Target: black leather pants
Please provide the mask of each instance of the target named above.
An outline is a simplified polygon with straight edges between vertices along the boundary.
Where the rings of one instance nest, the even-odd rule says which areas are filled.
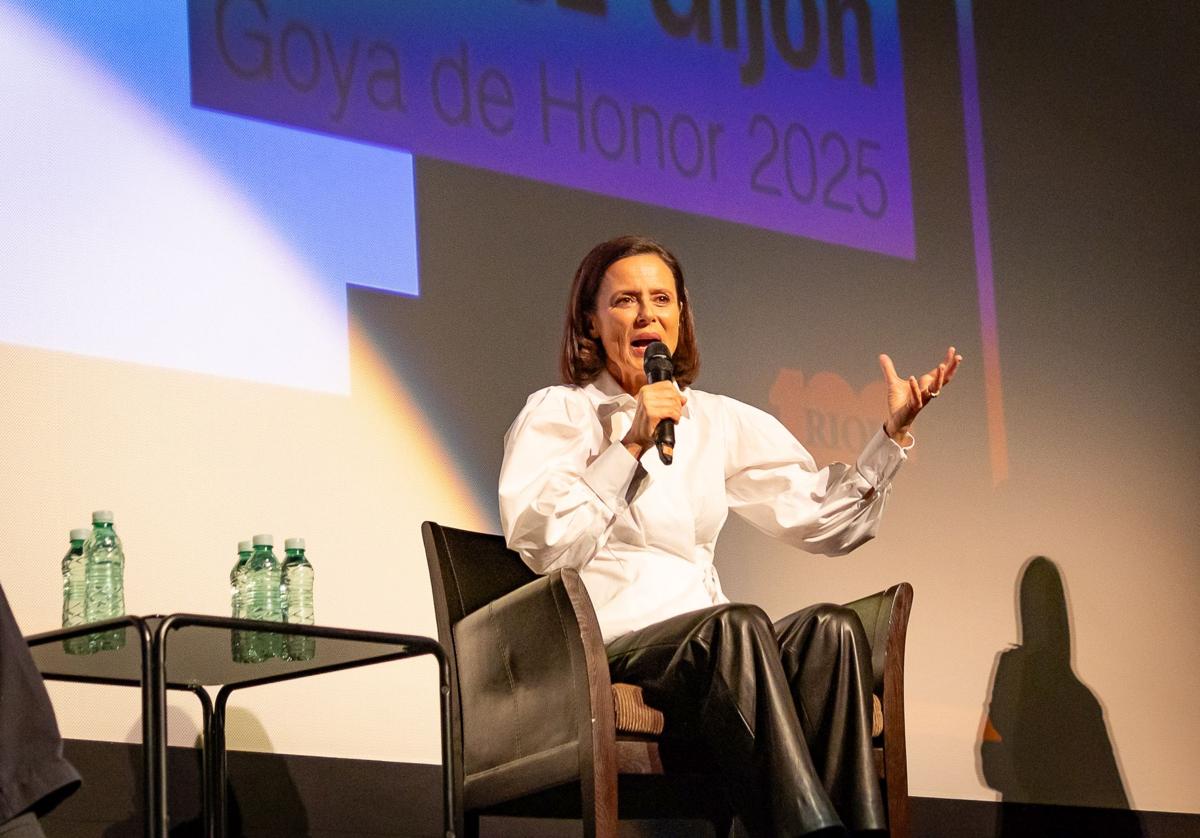
[[[870,723],[870,653],[865,633],[856,615],[847,608],[823,604],[803,609],[773,625],[761,608],[743,604],[727,604],[684,614],[623,636],[606,645],[612,680],[642,685],[647,703],[664,711],[667,721],[666,736],[704,740],[726,779],[735,810],[746,829],[755,836],[839,835],[846,826],[854,833],[886,829],[882,797],[871,754]]]

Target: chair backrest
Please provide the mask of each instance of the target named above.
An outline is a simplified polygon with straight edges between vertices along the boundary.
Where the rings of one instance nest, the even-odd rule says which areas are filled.
[[[449,748],[453,754],[453,780],[457,801],[463,801],[464,777],[464,742],[461,695],[459,689],[459,662],[454,630],[455,625],[467,615],[537,578],[516,553],[508,549],[502,536],[452,528],[428,521],[423,523],[422,530],[433,596],[439,641],[445,650],[450,667],[451,726]],[[462,834],[462,810],[455,814],[458,834]]]
[[[508,549],[502,536],[452,528],[426,521],[422,527],[438,625],[440,642],[450,648],[452,627],[461,619],[479,608],[537,578],[536,574],[526,566],[517,553]]]

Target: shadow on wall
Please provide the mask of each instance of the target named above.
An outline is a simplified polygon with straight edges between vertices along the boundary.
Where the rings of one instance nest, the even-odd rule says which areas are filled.
[[[229,785],[227,789],[227,834],[244,836],[265,835],[277,836],[307,835],[310,831],[306,809],[286,766],[281,760],[258,760],[253,762],[253,774],[236,770],[240,761],[235,751],[230,757]],[[177,707],[168,706],[168,728],[174,730],[189,730],[195,741],[194,749],[172,748],[168,756],[170,761],[168,799],[172,816],[169,833],[172,838],[201,838],[205,835],[199,797],[202,762],[202,737],[192,720]],[[226,731],[237,731],[239,743],[257,752],[268,753],[274,750],[262,724],[248,709],[230,707],[226,719]],[[132,838],[143,835],[144,825],[141,795],[139,790],[127,818],[108,827],[103,834],[104,838]],[[132,778],[139,778],[129,787],[139,789],[142,766],[142,748],[134,747],[129,750]],[[127,740],[140,740],[142,726],[139,720],[129,731]],[[241,790],[240,796],[260,804],[240,807],[237,789]]]
[[[310,827],[306,806],[284,761],[280,759],[256,760],[249,766],[234,752],[229,755],[227,798],[227,834],[248,836],[261,835],[309,835]],[[231,739],[235,731],[240,745],[257,753],[273,753],[274,748],[257,716],[245,708],[229,707],[226,719],[226,730]]]
[[[1034,557],[1023,566],[1018,582],[1019,644],[997,654],[989,700],[979,740],[979,768],[985,783],[1003,796],[996,835],[1005,838],[1036,838],[1043,835],[1070,838],[1099,835],[1135,838],[1143,836],[1139,820],[1130,807],[1100,702],[1072,669],[1069,613],[1063,582],[1057,566],[1046,557]]]
[[[204,833],[199,808],[198,782],[202,769],[201,734],[189,716],[176,706],[167,705],[167,725],[170,730],[186,730],[188,738],[195,739],[195,750],[173,748],[169,750],[168,793],[169,809],[174,812],[184,812],[186,817],[171,821],[170,830],[171,838],[200,838]],[[134,797],[129,803],[130,809],[125,820],[111,824],[103,831],[103,838],[130,838],[143,835],[145,799],[141,782],[143,766],[143,748],[131,746],[128,750],[131,783],[123,784],[133,791]],[[124,742],[140,742],[142,731],[141,720],[136,720],[126,734]]]

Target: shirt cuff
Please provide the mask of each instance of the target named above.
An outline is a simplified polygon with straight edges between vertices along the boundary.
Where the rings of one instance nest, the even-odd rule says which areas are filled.
[[[585,470],[582,476],[583,480],[609,510],[615,513],[620,512],[625,503],[624,498],[640,463],[622,444],[612,443]]]
[[[910,444],[902,447],[892,439],[880,427],[869,441],[858,458],[856,466],[858,471],[870,485],[878,490],[887,487],[907,457],[907,452],[915,443],[915,438],[909,433]]]

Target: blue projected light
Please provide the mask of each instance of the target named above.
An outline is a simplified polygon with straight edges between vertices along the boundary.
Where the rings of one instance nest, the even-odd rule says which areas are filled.
[[[186,10],[174,2],[80,4],[71,0],[0,0],[0,109],[18,116],[0,128],[7,183],[0,207],[0,341],[325,391],[349,392],[346,284],[409,294],[418,293],[412,158],[409,154],[197,109],[191,103]]]

